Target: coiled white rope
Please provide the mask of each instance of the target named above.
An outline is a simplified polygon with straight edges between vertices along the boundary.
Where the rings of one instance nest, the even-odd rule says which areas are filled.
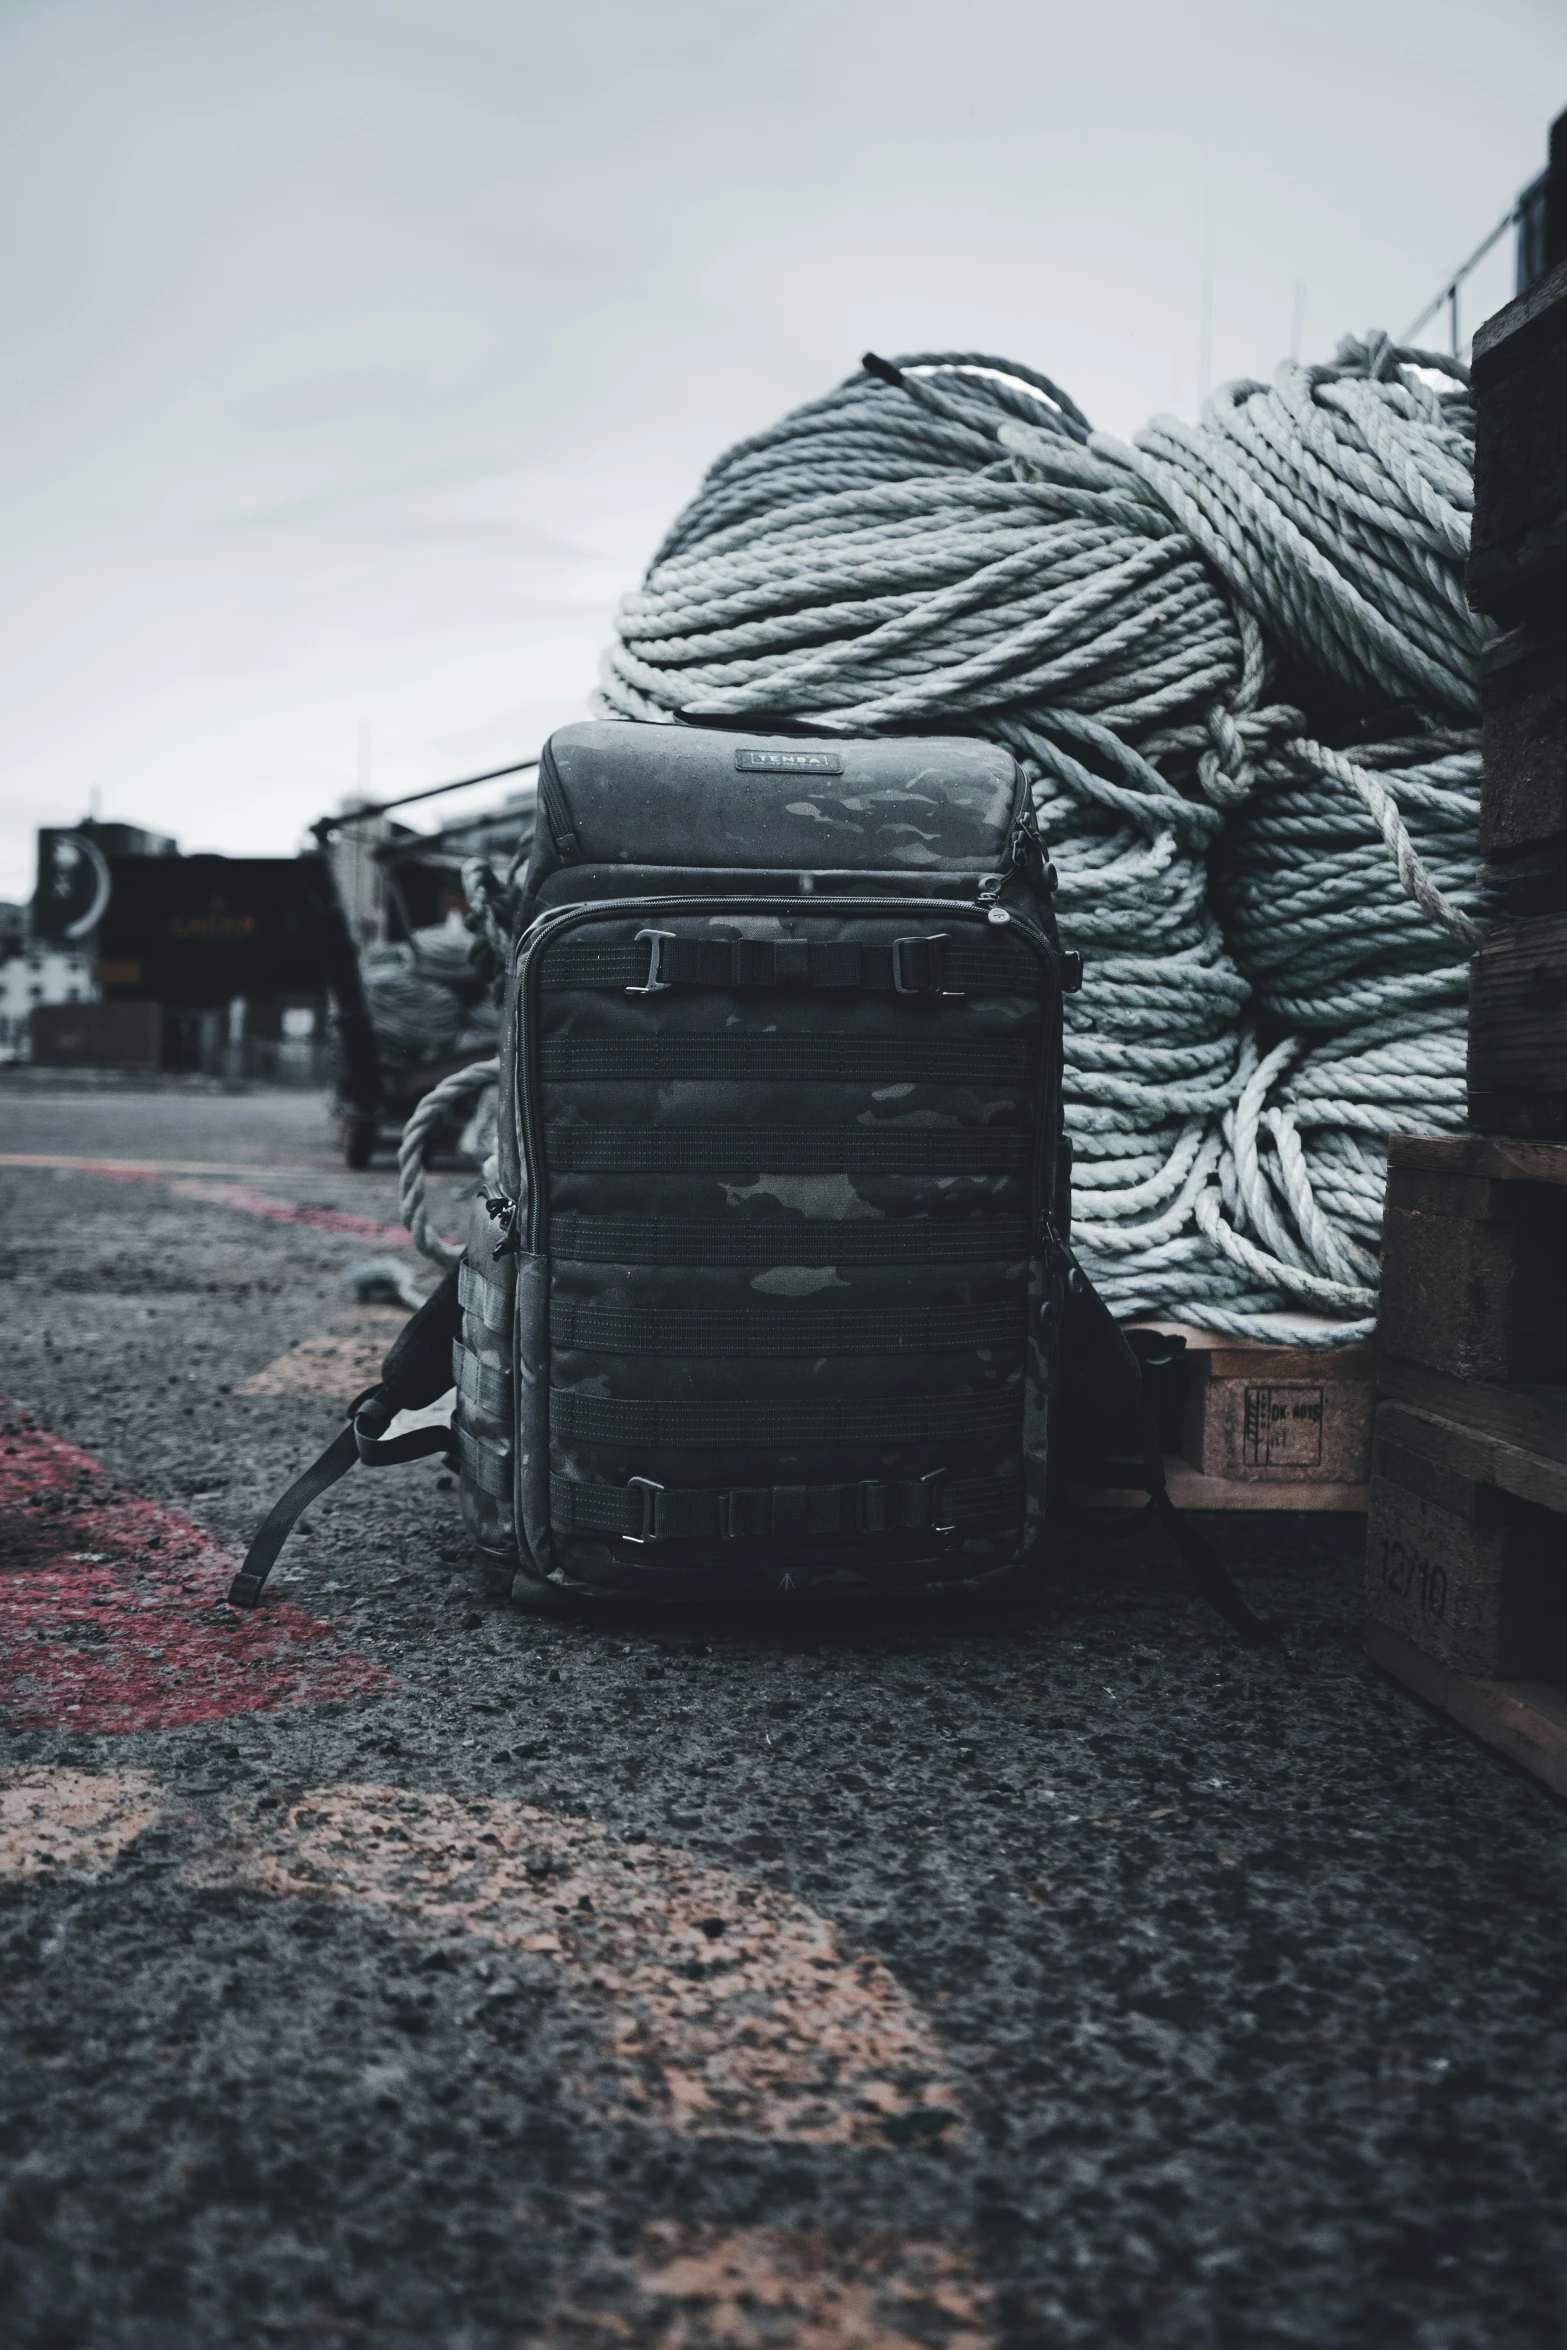
[[[427,1061],[457,1050],[481,1048],[497,1034],[497,1013],[473,968],[473,932],[460,921],[451,921],[416,929],[407,940],[371,946],[361,955],[361,974],[370,1020],[383,1058],[391,1063]]]
[[[1160,418],[1128,448],[1096,434],[1048,378],[972,353],[868,363],[850,382],[721,457],[621,612],[602,670],[600,708],[621,716],[793,714],[840,730],[947,726],[999,736],[1025,761],[1057,871],[1062,935],[1089,958],[1090,986],[1068,1006],[1066,1096],[1082,1257],[1112,1306],[1271,1339],[1320,1337],[1324,1314],[1358,1335],[1373,1327],[1382,1144],[1394,1125],[1451,1124],[1462,1111],[1462,1006],[1454,975],[1478,933],[1473,737],[1480,627],[1464,600],[1474,425],[1462,369],[1374,334],[1343,344],[1332,367],[1281,366],[1273,386],[1227,386],[1195,428]],[[1369,750],[1344,722],[1406,705]],[[1217,908],[1207,892],[1207,859],[1218,851]]]
[[[499,1063],[495,1056],[450,1074],[422,1097],[404,1127],[398,1150],[399,1211],[416,1247],[428,1259],[445,1270],[460,1262],[464,1253],[463,1242],[445,1240],[435,1229],[428,1214],[425,1154],[428,1136],[433,1126],[458,1102],[498,1081]]]
[[[1306,666],[1367,696],[1473,719],[1477,715],[1480,626],[1462,594],[1473,502],[1473,413],[1466,371],[1444,355],[1404,350],[1375,333],[1343,341],[1332,367],[1280,366],[1272,387],[1245,380],[1225,386],[1207,404],[1199,427],[1159,416],[1120,455],[1148,481],[1241,603],[1261,621],[1272,643]],[[1449,379],[1444,389],[1428,382],[1432,372]]]

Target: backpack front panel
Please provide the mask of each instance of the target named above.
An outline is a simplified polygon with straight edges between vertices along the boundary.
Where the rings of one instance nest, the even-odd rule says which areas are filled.
[[[929,1586],[979,1581],[1015,1565],[1042,1506],[1050,1266],[1044,1236],[1059,1106],[1059,1005],[1054,950],[1031,924],[994,907],[882,897],[873,902],[609,902],[563,911],[536,924],[518,960],[512,1100],[516,1167],[532,1203],[518,1222],[516,1501],[524,1546],[537,1572],[598,1590]]]

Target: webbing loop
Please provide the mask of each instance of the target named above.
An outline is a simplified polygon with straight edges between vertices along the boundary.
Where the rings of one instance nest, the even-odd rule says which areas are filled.
[[[943,1436],[960,1439],[999,1435],[1021,1428],[1022,1394],[1020,1382],[991,1393],[866,1398],[822,1397],[797,1401],[699,1400],[678,1397],[619,1398],[555,1387],[548,1401],[551,1434],[565,1439],[619,1446],[722,1448],[914,1444]]]
[[[792,1540],[847,1534],[953,1533],[965,1528],[1020,1519],[1024,1504],[1024,1481],[1015,1475],[959,1480],[940,1468],[914,1478],[832,1484],[673,1489],[641,1475],[620,1486],[551,1475],[551,1522],[558,1531],[613,1535],[638,1545],[705,1539],[734,1543],[764,1540]]]
[[[538,1052],[545,1082],[806,1082],[886,1084],[894,1082],[1025,1085],[1034,1082],[1038,1063],[1037,1034],[972,1037],[737,1034],[693,1035],[653,1033],[635,1036],[544,1038]]]
[[[928,1356],[982,1347],[1021,1346],[1025,1335],[1025,1301],[1020,1288],[1013,1297],[996,1304],[909,1308],[866,1308],[853,1313],[781,1305],[765,1311],[599,1305],[555,1297],[550,1305],[550,1336],[553,1347],[614,1354],[682,1358],[698,1357],[813,1358],[871,1355]]]
[[[900,936],[888,942],[692,937],[650,927],[637,931],[634,942],[565,941],[544,958],[540,981],[545,990],[621,988],[629,995],[646,997],[674,989],[873,992],[912,996],[958,997],[973,993],[1041,995],[1048,981],[1044,966],[1024,948],[967,944],[944,932]]]

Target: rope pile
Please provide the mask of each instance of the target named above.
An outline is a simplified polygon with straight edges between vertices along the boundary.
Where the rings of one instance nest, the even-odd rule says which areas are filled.
[[[492,1049],[498,1030],[498,1013],[472,963],[473,936],[460,920],[415,929],[407,941],[368,947],[361,956],[361,976],[371,1023],[384,1057],[395,1064],[428,1061],[456,1051]]]
[[[1061,932],[1090,962],[1089,986],[1068,1007],[1066,1118],[1076,1146],[1077,1246],[1111,1306],[1273,1340],[1320,1338],[1323,1314],[1359,1335],[1373,1327],[1382,1143],[1394,1126],[1456,1124],[1462,1117],[1462,962],[1477,933],[1477,624],[1461,592],[1471,499],[1473,417],[1462,370],[1374,335],[1342,345],[1331,367],[1281,366],[1275,383],[1226,386],[1194,428],[1161,417],[1128,447],[1098,433],[1048,377],[981,353],[868,360],[856,377],[720,457],[621,611],[602,672],[600,708],[624,717],[793,715],[828,729],[983,731],[1023,760],[1060,881]]]
[[[422,1097],[403,1128],[398,1151],[400,1215],[418,1250],[445,1271],[462,1262],[464,1241],[445,1239],[435,1227],[428,1206],[425,1155],[431,1131],[472,1096],[492,1094],[499,1080],[499,1060],[492,1056],[449,1074]]]

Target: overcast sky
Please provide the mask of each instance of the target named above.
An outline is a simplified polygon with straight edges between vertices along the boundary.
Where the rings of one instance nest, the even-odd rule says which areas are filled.
[[[0,897],[31,893],[33,827],[98,811],[175,832],[185,847],[281,854],[367,772],[377,796],[529,753],[550,726],[582,712],[615,599],[716,452],[849,372],[863,349],[982,348],[1028,360],[1061,380],[1095,421],[1125,434],[1156,409],[1196,410],[1204,211],[1210,220],[1213,377],[1269,372],[1288,347],[1297,281],[1306,284],[1305,355],[1372,323],[1399,332],[1543,163],[1548,120],[1567,103],[1565,0],[1092,0],[765,0],[0,0],[0,404]],[[1470,326],[1510,293],[1511,240],[1468,297]]]

